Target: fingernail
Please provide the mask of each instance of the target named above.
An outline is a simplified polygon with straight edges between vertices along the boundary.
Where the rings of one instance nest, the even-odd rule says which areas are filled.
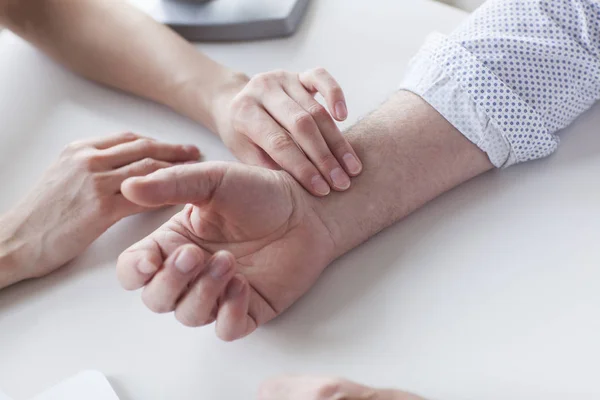
[[[210,268],[210,275],[215,279],[219,279],[225,276],[229,272],[231,265],[230,259],[227,254],[220,252],[214,256]]]
[[[157,268],[159,267],[147,260],[141,260],[137,265],[137,269],[143,274],[149,275],[154,273],[159,269]]]
[[[182,273],[186,274],[193,270],[196,265],[196,258],[191,250],[186,248],[178,255],[175,261],[175,267]]]
[[[311,183],[315,191],[320,195],[328,195],[330,192],[330,188],[328,184],[321,175],[316,175],[312,178]]]
[[[346,167],[351,174],[356,174],[360,173],[362,168],[356,157],[354,155],[350,153],[346,153],[343,157],[344,162],[346,166]]]
[[[340,101],[335,104],[335,110],[337,117],[339,120],[343,120],[347,118],[348,112],[345,103],[342,101]]]
[[[231,298],[236,296],[240,294],[243,291],[244,287],[244,283],[240,278],[234,277],[228,286],[227,291],[227,296]]]
[[[350,180],[348,176],[341,168],[337,167],[331,171],[330,175],[333,182],[336,188],[343,190],[344,190],[350,187]]]
[[[196,146],[192,145],[187,145],[183,146],[184,151],[189,154],[197,155],[197,157],[199,160],[201,156],[201,152],[200,151]]]

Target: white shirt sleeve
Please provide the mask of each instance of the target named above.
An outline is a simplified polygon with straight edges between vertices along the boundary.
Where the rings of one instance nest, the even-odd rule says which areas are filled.
[[[547,156],[556,150],[559,142],[556,133],[567,126],[600,99],[600,0],[489,0],[450,36],[432,35],[411,63],[401,88],[417,93],[429,103],[470,140],[485,152],[496,167],[502,167]]]

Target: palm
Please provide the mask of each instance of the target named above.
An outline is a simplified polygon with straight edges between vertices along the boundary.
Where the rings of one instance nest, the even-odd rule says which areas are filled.
[[[231,252],[236,260],[236,270],[246,278],[250,287],[250,302],[247,314],[259,325],[275,317],[307,291],[330,261],[332,243],[327,229],[313,209],[312,202],[317,201],[307,193],[286,173],[235,164],[218,164],[221,170],[209,195],[189,205],[148,238],[158,245],[165,258],[183,245],[190,244],[198,245],[208,257],[221,249]]]

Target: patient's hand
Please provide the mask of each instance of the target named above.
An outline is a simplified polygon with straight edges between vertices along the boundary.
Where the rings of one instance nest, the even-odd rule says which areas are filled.
[[[0,288],[24,279],[43,276],[59,267],[79,254],[93,241],[112,225],[122,218],[149,209],[128,201],[120,192],[120,184],[129,177],[144,175],[175,164],[199,160],[200,153],[196,147],[166,144],[128,133],[115,136],[72,143],[63,152],[56,163],[48,169],[41,180],[25,199],[0,220]]]
[[[263,384],[259,392],[258,400],[338,400],[342,399],[347,400],[425,400],[417,396],[398,390],[374,389],[342,379],[334,378],[302,376],[296,377],[286,377],[270,380]]]
[[[334,256],[334,242],[322,216],[316,211],[319,200],[307,193],[288,173],[234,163],[206,163],[169,168],[145,177],[129,179],[122,186],[123,194],[133,202],[150,207],[167,204],[192,203],[156,231],[124,252],[119,258],[117,266],[118,277],[125,288],[132,290],[144,287],[143,300],[152,311],[162,313],[174,311],[178,320],[187,326],[202,326],[216,321],[217,335],[224,340],[233,340],[243,337],[282,312],[309,289]]]

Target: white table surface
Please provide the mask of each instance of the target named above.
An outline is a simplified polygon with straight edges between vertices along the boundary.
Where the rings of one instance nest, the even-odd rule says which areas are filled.
[[[564,135],[559,153],[546,160],[487,174],[445,195],[335,263],[306,297],[280,318],[243,340],[230,344],[218,342],[212,328],[190,329],[180,326],[171,315],[156,316],[144,308],[138,294],[121,291],[114,274],[115,259],[123,249],[158,226],[173,213],[173,209],[128,219],[118,224],[69,266],[46,278],[21,284],[0,292],[0,387],[17,400],[22,400],[79,371],[92,368],[104,371],[123,400],[176,400],[252,399],[262,379],[282,373],[315,373],[339,375],[375,385],[403,387],[437,399],[545,399],[590,399],[600,397],[597,374],[600,361],[600,133],[600,108],[596,107]],[[7,31],[0,36],[0,213],[9,209],[70,140],[129,129],[165,140],[198,143],[210,159],[232,158],[220,143],[203,128],[156,105],[101,88],[69,74]],[[290,39],[246,44],[199,46],[217,59],[250,73],[277,68],[300,70],[322,64],[337,77],[347,92],[352,122],[376,106],[397,86],[408,61],[431,30],[449,32],[466,14],[426,0],[316,0],[299,33]]]

